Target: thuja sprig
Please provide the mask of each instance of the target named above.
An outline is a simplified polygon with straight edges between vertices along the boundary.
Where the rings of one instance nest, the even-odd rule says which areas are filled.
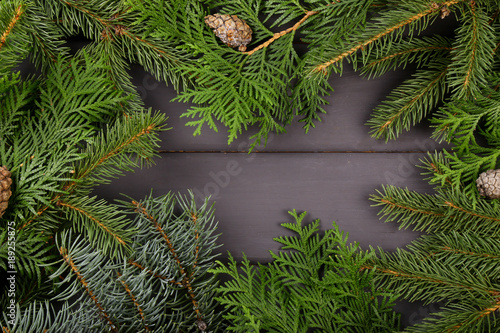
[[[291,223],[282,223],[283,228],[293,232],[294,236],[274,238],[282,247],[280,252],[271,252],[272,263],[254,265],[244,256],[242,264],[238,263],[230,255],[228,265],[219,261],[219,267],[211,271],[218,274],[226,274],[231,278],[217,289],[223,294],[218,299],[227,312],[224,316],[229,322],[228,330],[235,332],[256,332],[262,330],[272,330],[276,332],[342,331],[391,332],[399,327],[399,316],[391,309],[395,295],[381,290],[372,280],[374,271],[361,269],[375,254],[371,251],[361,251],[357,243],[347,244],[347,235],[339,230],[335,223],[333,229],[326,230],[323,236],[319,232],[319,220],[303,226],[306,213],[299,214],[294,210],[289,214],[296,220]]]

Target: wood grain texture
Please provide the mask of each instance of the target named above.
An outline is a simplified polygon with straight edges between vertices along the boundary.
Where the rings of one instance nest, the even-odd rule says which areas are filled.
[[[285,233],[279,224],[292,221],[286,212],[293,209],[309,212],[308,220],[319,218],[323,229],[332,227],[331,221],[336,221],[342,230],[349,232],[351,241],[358,241],[364,249],[371,245],[390,250],[403,246],[416,237],[416,233],[408,231],[398,231],[397,225],[382,223],[377,216],[378,208],[372,207],[369,198],[382,183],[408,187],[418,191],[429,191],[429,186],[419,178],[419,171],[411,162],[424,156],[422,154],[380,153],[255,153],[251,154],[193,153],[164,153],[153,167],[129,174],[110,185],[98,187],[97,191],[99,195],[108,199],[116,198],[119,192],[139,199],[147,195],[152,189],[156,196],[170,191],[184,193],[192,189],[199,203],[208,195],[215,204],[216,217],[219,222],[220,243],[224,244],[220,251],[229,251],[239,258],[244,251],[251,260],[266,261],[270,258],[267,250],[277,250],[277,244],[271,239]]]

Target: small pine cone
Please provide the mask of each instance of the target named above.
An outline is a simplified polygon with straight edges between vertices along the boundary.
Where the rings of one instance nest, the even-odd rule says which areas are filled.
[[[207,330],[207,324],[202,320],[198,320],[197,322],[197,326],[199,330],[203,332]]]
[[[449,6],[443,5],[445,6],[441,7],[441,13],[440,18],[443,19],[447,17],[451,12],[449,8],[447,7]]]
[[[9,171],[8,170],[6,166],[2,166],[1,168],[0,166],[0,218],[2,217],[4,213],[8,206],[8,202],[12,194],[11,190],[10,189],[12,182],[11,176],[11,172]]]
[[[205,17],[205,23],[212,29],[216,36],[220,38],[224,43],[231,47],[238,47],[239,51],[246,51],[246,45],[250,43],[252,36],[252,31],[246,22],[235,15],[215,14],[213,15],[209,15]]]
[[[495,170],[489,170],[485,172],[481,173],[476,181],[478,190],[480,195],[485,196],[492,199],[500,199],[500,168]]]

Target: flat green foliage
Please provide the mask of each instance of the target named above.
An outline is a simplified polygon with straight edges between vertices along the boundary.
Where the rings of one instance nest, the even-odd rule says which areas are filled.
[[[220,262],[214,273],[229,275],[230,279],[217,289],[223,294],[218,299],[228,312],[223,316],[231,323],[227,330],[235,332],[392,332],[399,328],[399,317],[392,309],[395,294],[382,290],[373,281],[373,271],[365,268],[366,263],[373,258],[374,253],[370,251],[360,251],[358,244],[348,244],[346,235],[334,224],[334,228],[326,230],[323,234],[319,232],[319,219],[304,227],[303,223],[306,213],[299,214],[294,210],[290,214],[296,221],[292,223],[283,223],[282,226],[297,235],[274,238],[282,247],[279,253],[270,252],[274,261],[267,264],[252,265],[246,256],[241,264],[236,262],[231,255],[227,265]]]
[[[483,95],[477,97],[475,101],[468,101],[458,100],[441,107],[432,121],[435,128],[434,137],[440,140],[446,140],[452,144],[452,149],[427,155],[424,167],[429,175],[430,182],[440,187],[451,187],[466,194],[474,206],[477,202],[479,194],[476,185],[476,180],[481,172],[500,167],[500,134],[499,130],[500,94],[497,90],[500,80],[498,73],[493,73],[489,84],[494,87],[484,87],[482,91]]]
[[[30,333],[35,330],[41,332],[132,332],[198,332],[199,323],[207,324],[207,332],[222,331],[223,326],[219,312],[215,311],[216,303],[215,299],[217,282],[216,276],[208,272],[215,264],[214,260],[217,236],[215,232],[217,225],[214,219],[213,209],[206,200],[201,206],[197,206],[192,193],[188,196],[169,194],[157,197],[149,196],[140,201],[131,199],[122,202],[121,208],[133,218],[129,228],[134,231],[131,245],[132,251],[127,258],[112,260],[96,247],[91,245],[81,233],[68,230],[59,233],[56,238],[56,246],[60,254],[57,270],[50,277],[59,289],[52,299],[63,302],[57,312],[50,303],[37,301],[22,307],[16,303],[17,315],[14,323],[9,323],[6,317],[0,319],[0,324],[11,332]]]
[[[304,81],[302,68],[310,52],[303,53],[295,42],[300,38],[310,41],[320,36],[320,43],[331,37],[326,32],[335,32],[335,42],[363,26],[371,1],[349,0],[330,6],[331,1],[265,1],[261,0],[239,1],[204,1],[178,0],[170,1],[158,0],[138,1],[130,0],[132,7],[143,15],[136,23],[148,26],[148,36],[172,42],[181,50],[191,55],[193,59],[177,64],[177,72],[183,77],[188,77],[192,84],[180,91],[177,100],[194,104],[181,116],[193,119],[186,124],[195,127],[194,135],[200,134],[204,125],[218,132],[220,125],[227,127],[229,144],[246,130],[251,131],[254,141],[251,147],[265,142],[270,132],[282,133],[297,114],[303,118],[306,130],[314,126],[314,121],[320,119],[316,113],[326,101],[323,96],[328,95],[331,88],[327,80]],[[246,21],[253,31],[249,51],[272,39],[270,43],[251,54],[238,51],[222,44],[204,22],[205,15],[215,13],[234,14]],[[279,37],[275,34],[280,31],[284,32]]]

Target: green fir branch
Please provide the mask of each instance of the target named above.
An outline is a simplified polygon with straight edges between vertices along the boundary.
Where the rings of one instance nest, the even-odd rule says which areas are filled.
[[[98,248],[106,255],[110,257],[123,257],[130,252],[130,246],[131,238],[135,230],[129,227],[130,221],[114,207],[109,205],[105,200],[97,200],[96,197],[83,197],[81,198],[64,198],[56,203],[66,215],[65,219],[71,222],[72,229],[85,236],[93,248]]]
[[[382,191],[370,198],[376,202],[375,206],[382,206],[379,214],[388,222],[396,221],[400,224],[400,228],[407,228],[411,226],[413,230],[429,232],[447,232],[471,229],[477,234],[494,236],[500,233],[500,217],[497,203],[479,199],[475,204],[466,195],[458,193],[449,188],[442,190],[436,195],[423,194],[406,189],[402,189],[392,186],[385,186]]]
[[[449,63],[445,61],[442,63],[436,63],[428,69],[423,69],[419,70],[415,73],[413,78],[408,80],[392,91],[387,100],[383,102],[375,108],[370,119],[367,123],[371,128],[371,135],[377,138],[385,137],[385,140],[396,139],[404,130],[408,131],[410,127],[418,123],[443,99],[447,92],[445,81]]]
[[[28,48],[25,47],[29,44],[29,35],[25,27],[22,26],[26,15],[26,5],[20,0],[14,1],[3,1],[0,5],[0,77],[3,77],[9,74],[14,67],[19,64],[23,57],[19,57],[18,54],[21,54],[26,57],[28,53]]]
[[[452,63],[449,73],[449,83],[455,98],[473,99],[482,93],[480,88],[488,84],[486,77],[492,64],[495,44],[495,36],[493,28],[489,23],[489,18],[486,12],[479,6],[477,6],[475,1],[468,2],[461,17],[462,23],[456,34],[456,39],[453,46],[452,55]]]
[[[372,54],[366,61],[366,63],[361,69],[362,74],[369,78],[381,76],[387,72],[399,68],[405,68],[410,64],[414,64],[419,68],[426,67],[437,59],[448,58],[450,51],[453,49],[451,45],[452,41],[448,38],[437,35],[428,37],[416,38],[406,38],[398,43],[393,43],[386,53],[381,55]]]

